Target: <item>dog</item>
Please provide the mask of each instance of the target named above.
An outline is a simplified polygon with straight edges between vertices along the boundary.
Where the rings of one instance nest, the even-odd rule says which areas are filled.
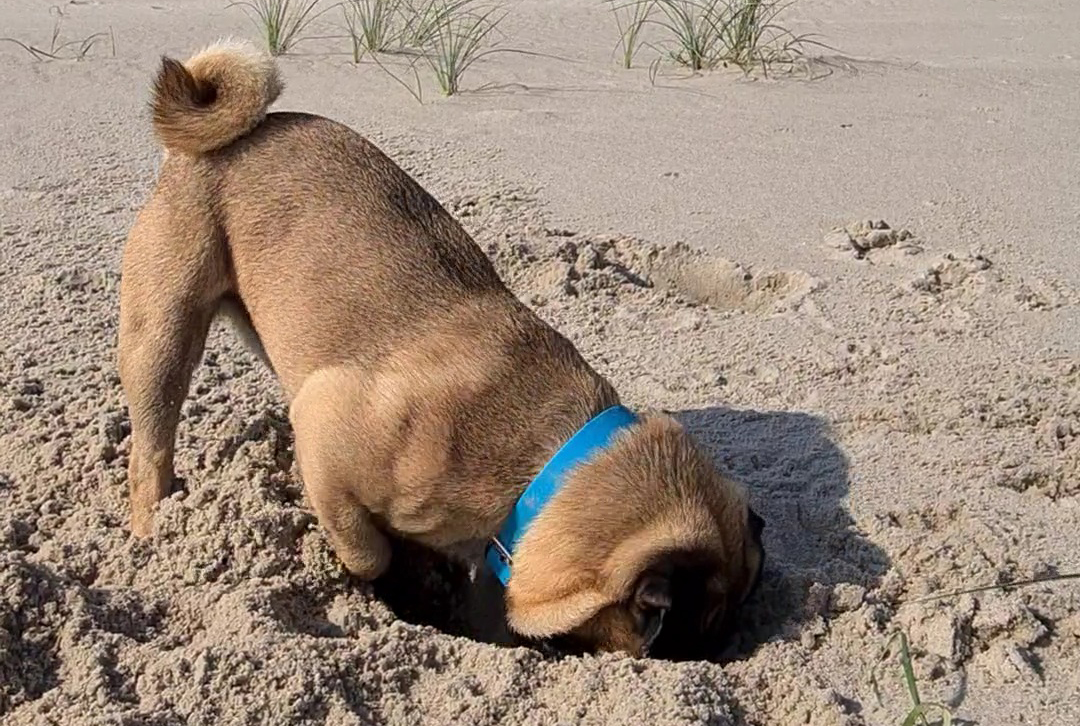
[[[763,520],[749,506],[746,488],[724,477],[676,419],[662,413],[629,413],[611,384],[590,367],[573,345],[511,293],[479,246],[443,206],[374,145],[346,126],[314,114],[267,111],[284,87],[273,59],[242,42],[210,46],[183,63],[163,56],[150,101],[153,131],[165,150],[155,187],[132,225],[123,250],[117,363],[132,425],[128,472],[131,532],[140,539],[152,536],[155,504],[172,493],[175,436],[180,410],[213,320],[224,315],[277,377],[287,401],[304,490],[338,558],[352,575],[371,582],[387,571],[392,535],[452,554],[487,545],[488,561],[503,567],[505,620],[516,637],[590,652],[614,651],[668,658],[703,657],[705,645],[731,627],[732,617],[761,579]],[[592,439],[577,458],[564,459],[544,496],[523,496],[569,444],[593,425]],[[528,527],[503,532],[529,499]]]

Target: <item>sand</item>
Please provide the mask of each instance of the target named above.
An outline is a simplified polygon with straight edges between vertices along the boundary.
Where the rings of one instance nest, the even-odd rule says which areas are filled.
[[[421,552],[402,550],[390,580],[375,591],[344,576],[306,504],[293,464],[286,413],[273,380],[225,329],[215,329],[184,410],[176,457],[182,490],[161,505],[155,541],[134,543],[125,532],[128,423],[115,369],[118,263],[124,236],[150,186],[159,157],[144,114],[149,82],[160,52],[183,56],[224,34],[254,35],[244,15],[216,0],[104,0],[64,4],[66,39],[112,29],[116,52],[99,45],[86,59],[37,62],[13,44],[0,43],[0,703],[3,724],[329,723],[334,724],[900,724],[910,706],[897,657],[880,658],[893,631],[908,633],[922,697],[950,705],[962,724],[1074,724],[1080,711],[1080,588],[1076,581],[919,602],[926,594],[1080,570],[1080,149],[1077,143],[1080,5],[1062,0],[801,0],[785,17],[795,29],[819,33],[831,46],[805,76],[747,79],[732,71],[691,79],[614,65],[615,27],[599,2],[522,0],[510,6],[504,44],[557,57],[495,54],[476,65],[463,84],[474,91],[446,101],[428,89],[423,106],[370,61],[354,67],[342,39],[314,39],[280,61],[288,87],[277,107],[327,114],[369,135],[461,218],[521,297],[572,338],[631,404],[677,411],[726,469],[750,485],[754,507],[766,518],[767,571],[734,645],[717,663],[663,663],[613,656],[559,659],[485,642],[457,587],[461,573]],[[4,0],[0,34],[47,45],[53,22],[48,1]],[[333,12],[311,28],[315,35],[340,34]]]

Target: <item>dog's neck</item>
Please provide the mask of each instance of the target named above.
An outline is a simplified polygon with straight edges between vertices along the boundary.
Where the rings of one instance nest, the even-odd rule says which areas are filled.
[[[514,548],[534,519],[559,492],[569,471],[608,446],[617,435],[637,422],[637,416],[623,405],[613,405],[592,417],[561,446],[526,487],[498,532],[492,539],[486,550],[486,562],[498,579],[505,585],[509,580]]]

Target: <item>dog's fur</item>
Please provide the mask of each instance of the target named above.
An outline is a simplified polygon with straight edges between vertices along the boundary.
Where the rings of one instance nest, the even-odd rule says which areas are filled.
[[[172,490],[175,431],[182,402],[214,316],[227,315],[279,379],[289,402],[297,457],[310,501],[345,567],[364,580],[383,574],[391,557],[385,531],[446,550],[492,537],[531,478],[566,440],[596,413],[620,401],[614,389],[585,362],[575,347],[510,294],[486,256],[444,208],[378,149],[347,127],[316,115],[266,112],[283,88],[273,61],[241,43],[207,48],[183,64],[165,57],[153,90],[153,127],[166,152],[155,190],[133,225],[124,251],[120,306],[119,367],[133,426],[129,474],[132,533],[141,538],[152,534],[154,505]],[[684,656],[723,625],[758,580],[762,564],[761,520],[749,509],[745,489],[721,476],[678,423],[666,415],[647,414],[597,457],[576,468],[521,540],[505,595],[510,628],[527,639],[561,638],[582,648]]]

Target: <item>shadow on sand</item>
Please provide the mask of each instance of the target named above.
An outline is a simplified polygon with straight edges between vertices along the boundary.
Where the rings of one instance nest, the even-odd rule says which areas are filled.
[[[767,562],[760,589],[743,608],[737,633],[718,659],[729,660],[749,656],[758,645],[790,630],[818,614],[825,603],[811,603],[812,589],[827,592],[843,582],[872,588],[890,567],[885,553],[858,531],[844,505],[849,489],[848,459],[832,439],[825,419],[801,412],[740,410],[718,407],[672,412],[715,458],[721,470],[749,486],[752,507],[767,521],[763,536]]]

